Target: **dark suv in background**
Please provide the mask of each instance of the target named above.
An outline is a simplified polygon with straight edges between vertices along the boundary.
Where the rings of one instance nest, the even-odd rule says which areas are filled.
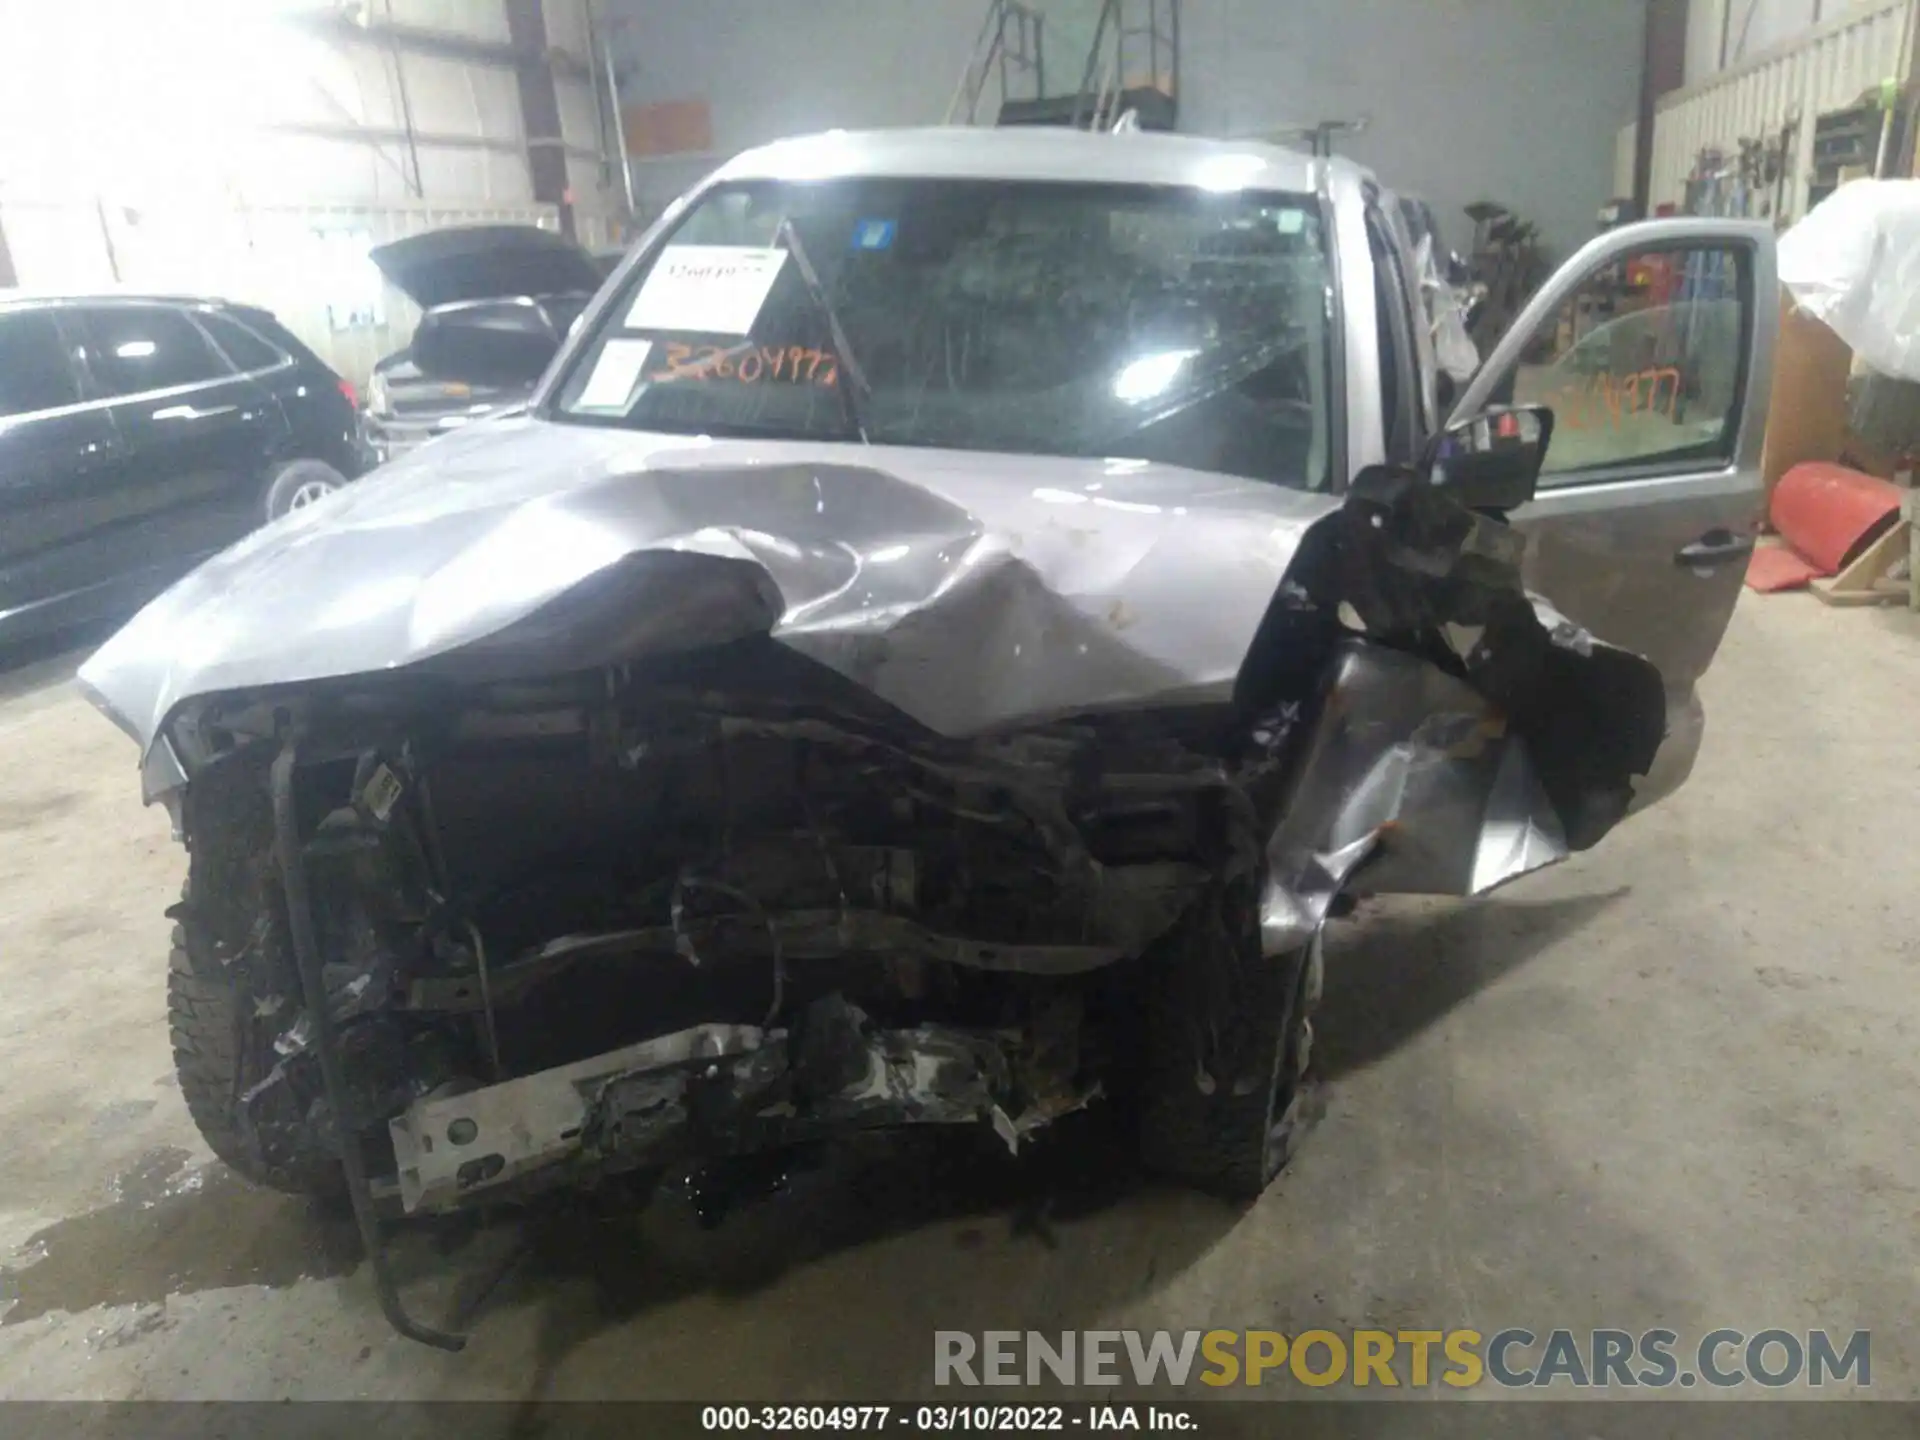
[[[0,297],[0,642],[127,612],[240,535],[344,484],[370,468],[358,435],[354,390],[265,310],[213,300],[167,297]]]

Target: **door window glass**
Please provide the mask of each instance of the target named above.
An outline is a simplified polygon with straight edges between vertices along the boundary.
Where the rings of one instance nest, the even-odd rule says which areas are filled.
[[[40,310],[0,314],[0,418],[71,405],[80,399],[72,369],[67,360],[58,328],[50,314]]]
[[[230,368],[197,327],[180,312],[160,307],[114,306],[86,312],[90,363],[95,375],[108,394],[127,395],[212,380],[230,373]]]
[[[1722,249],[1681,248],[1639,251],[1591,276],[1541,328],[1514,376],[1513,399],[1520,404],[1545,404],[1555,412],[1555,428],[1542,472],[1541,486],[1577,484],[1598,469],[1655,464],[1714,465],[1731,461],[1739,426],[1750,290],[1741,253]]]
[[[213,312],[200,312],[196,317],[212,336],[218,346],[239,371],[248,372],[272,368],[284,362],[286,357],[242,324],[224,315]]]

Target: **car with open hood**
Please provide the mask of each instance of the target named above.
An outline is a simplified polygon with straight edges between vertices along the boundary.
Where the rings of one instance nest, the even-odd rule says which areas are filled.
[[[557,334],[564,334],[617,260],[617,254],[590,252],[563,236],[529,225],[496,224],[439,229],[373,248],[368,257],[386,279],[426,313],[446,306],[469,307],[499,304],[537,307]],[[422,375],[408,346],[378,361],[370,379],[364,415],[365,440],[382,463],[420,444],[480,418],[505,412],[525,403],[532,389],[530,380],[475,383]]]
[[[815,136],[741,154],[665,213],[565,335],[535,308],[430,311],[413,347],[423,375],[532,386],[525,412],[453,434],[217,557],[149,607],[82,667],[84,691],[136,741],[145,797],[168,806],[189,855],[168,980],[181,1087],[208,1144],[247,1176],[293,1189],[347,1188],[389,1317],[418,1339],[457,1344],[402,1314],[376,1240],[382,1210],[424,1215],[892,1126],[964,1126],[1020,1151],[1083,1106],[1124,1106],[1153,1170],[1243,1200],[1273,1179],[1301,1131],[1326,923],[1359,895],[1476,895],[1584,849],[1685,779],[1703,734],[1697,687],[1730,616],[1753,535],[1776,303],[1771,232],[1747,221],[1661,221],[1609,232],[1566,262],[1444,412],[1410,244],[1392,196],[1355,165],[1237,141],[1037,130],[922,130]],[[1539,377],[1566,314],[1640,251],[1706,256],[1740,323],[1659,328],[1660,368],[1737,376],[1663,433],[1661,410],[1563,452],[1552,407],[1495,404]]]

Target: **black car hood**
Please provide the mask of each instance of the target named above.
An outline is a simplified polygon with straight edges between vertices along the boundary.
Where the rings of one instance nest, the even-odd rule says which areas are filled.
[[[566,238],[529,225],[489,225],[436,230],[373,248],[368,255],[386,279],[424,309],[461,301],[595,292],[606,272],[588,251]]]

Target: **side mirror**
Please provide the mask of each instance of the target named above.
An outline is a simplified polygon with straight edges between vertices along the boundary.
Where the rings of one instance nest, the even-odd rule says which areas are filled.
[[[1465,508],[1506,513],[1532,499],[1555,425],[1552,410],[1542,405],[1491,408],[1450,426],[1431,441],[1421,467],[1432,485]]]
[[[531,298],[460,302],[432,308],[423,315],[411,344],[413,362],[423,375],[434,379],[490,386],[532,385],[542,375],[560,347],[562,336],[546,310]]]

